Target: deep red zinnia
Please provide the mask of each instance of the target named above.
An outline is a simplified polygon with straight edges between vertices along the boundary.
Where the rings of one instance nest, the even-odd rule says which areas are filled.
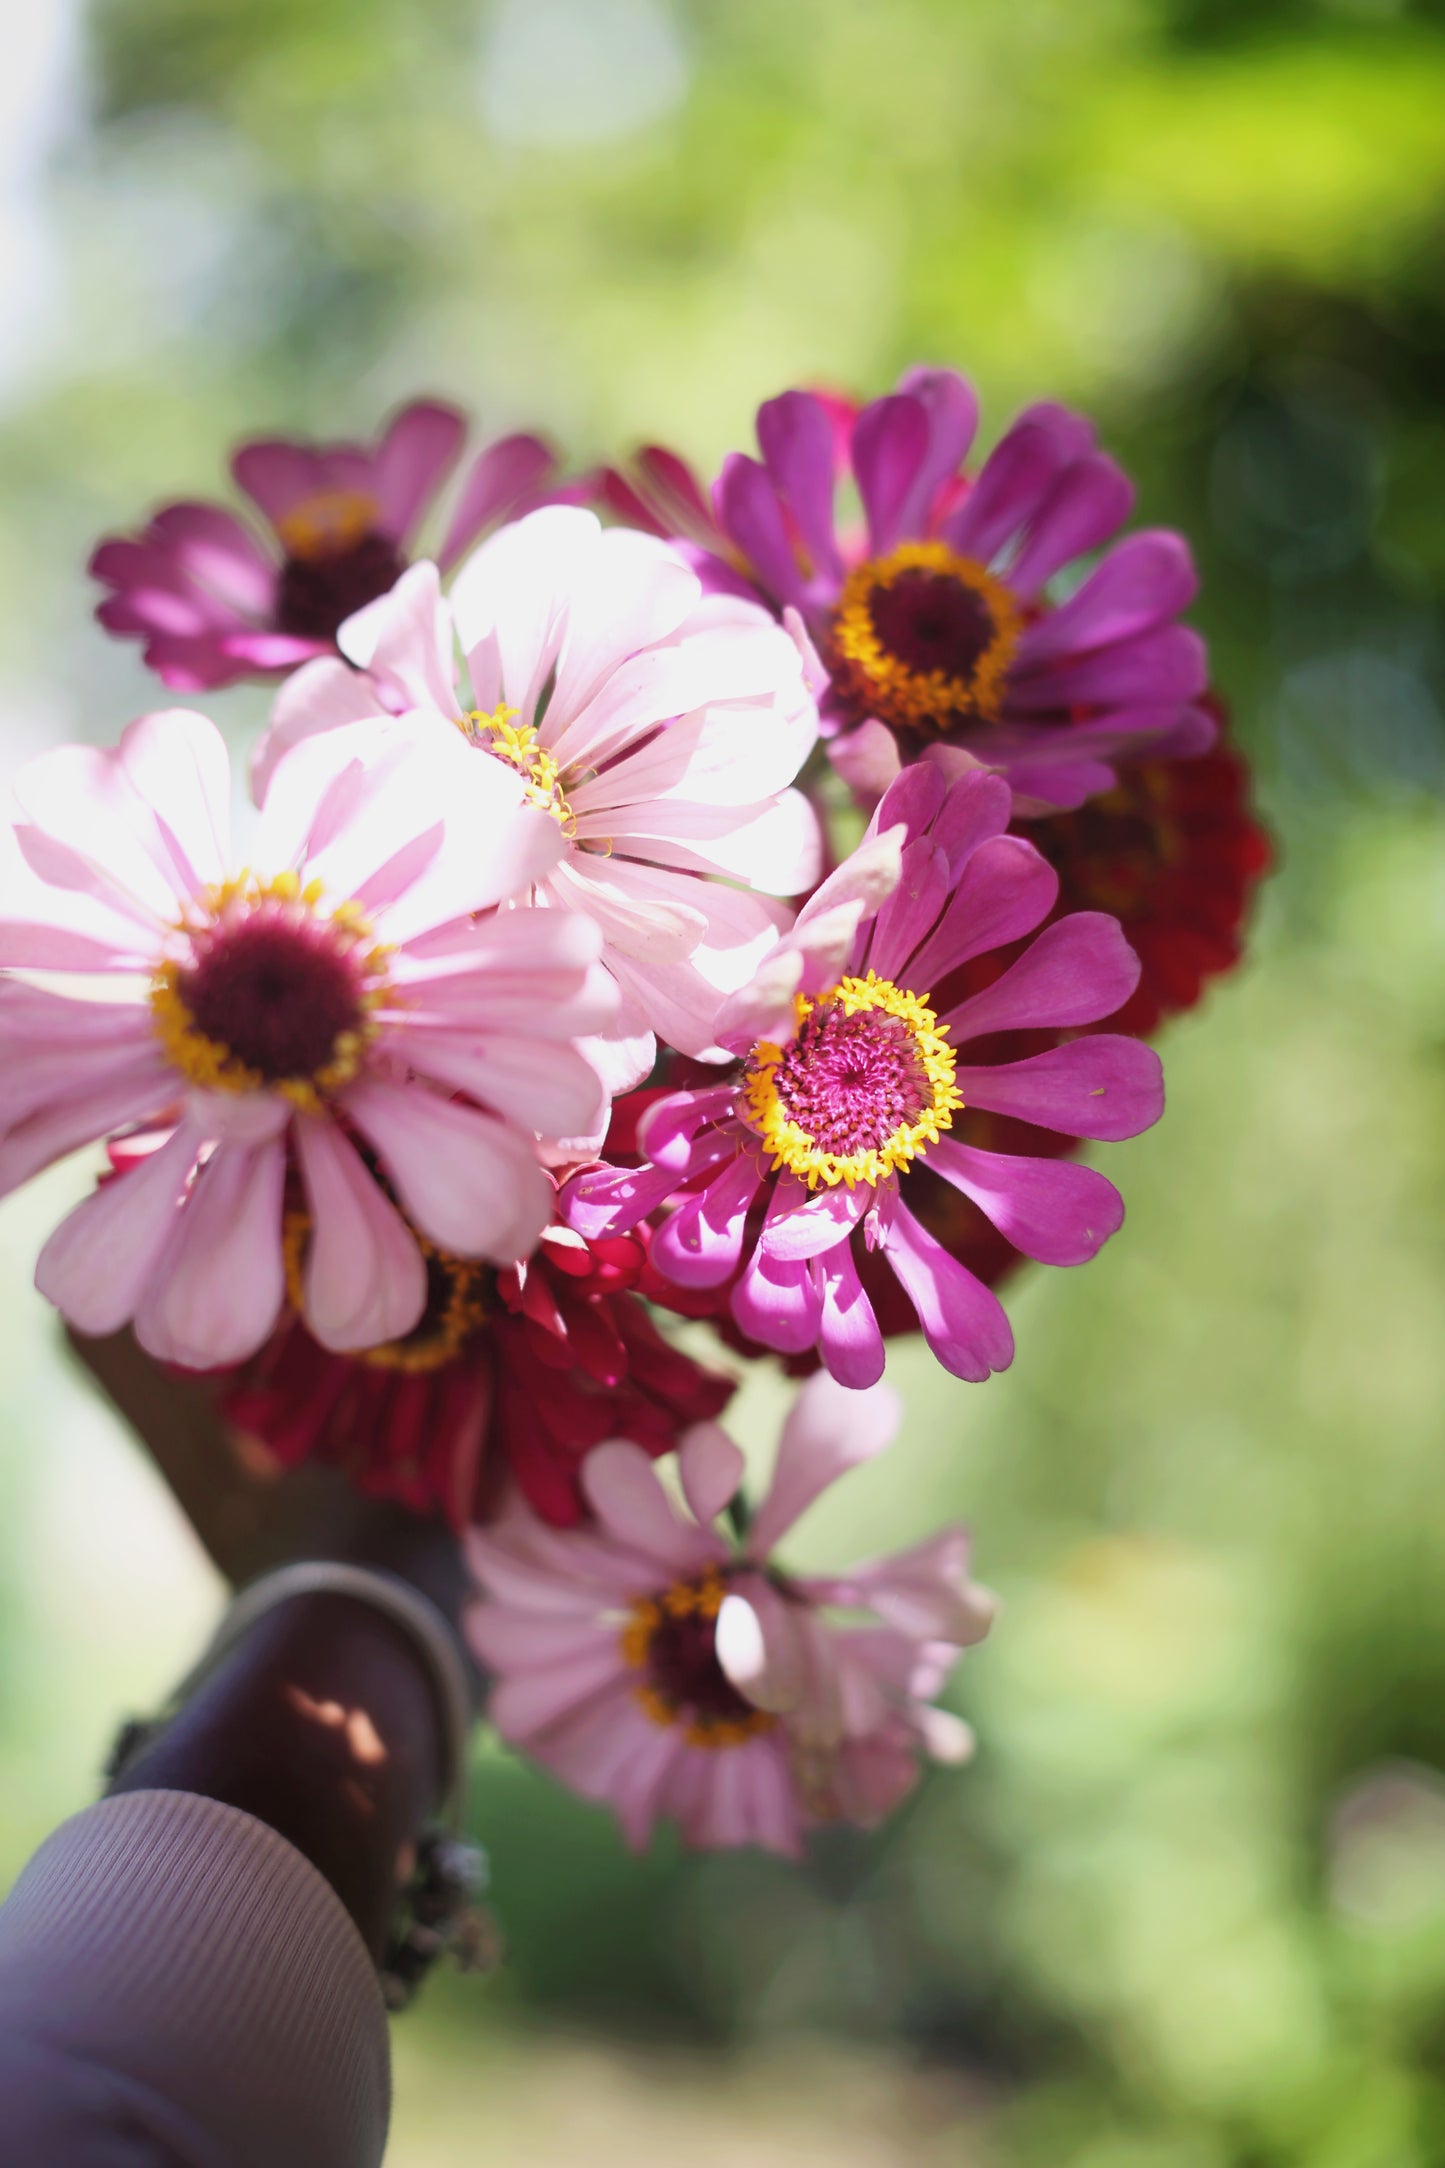
[[[734,1381],[703,1368],[659,1335],[640,1296],[652,1284],[645,1234],[585,1242],[569,1230],[554,1227],[524,1265],[498,1273],[433,1251],[428,1258],[431,1298],[421,1322],[407,1339],[357,1355],[330,1354],[294,1315],[225,1387],[223,1415],[288,1466],[310,1458],[342,1469],[360,1489],[422,1511],[441,1511],[457,1528],[489,1518],[511,1475],[537,1514],[555,1525],[571,1525],[583,1516],[578,1474],[586,1454],[607,1438],[625,1435],[657,1456],[673,1448],[684,1427],[717,1416],[734,1391]]]

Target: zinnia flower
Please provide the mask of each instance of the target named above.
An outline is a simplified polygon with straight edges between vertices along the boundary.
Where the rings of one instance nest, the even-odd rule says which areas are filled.
[[[688,1844],[703,1848],[754,1845],[796,1856],[806,1829],[834,1818],[873,1827],[914,1788],[922,1757],[958,1762],[972,1749],[966,1726],[932,1704],[963,1648],[984,1638],[993,1614],[992,1598],[968,1578],[968,1535],[958,1527],[834,1577],[800,1577],[774,1564],[772,1550],[830,1483],[886,1446],[897,1427],[897,1403],[887,1389],[848,1395],[820,1375],[800,1392],[782,1432],[773,1482],[738,1544],[713,1525],[724,1512],[746,1526],[738,1507],[743,1455],[714,1424],[686,1435],[677,1456],[687,1515],[676,1511],[650,1460],[635,1444],[611,1441],[587,1457],[581,1476],[598,1528],[552,1532],[523,1511],[469,1540],[468,1557],[484,1594],[467,1619],[472,1648],[496,1676],[489,1709],[499,1733],[583,1796],[612,1806],[631,1846],[644,1847],[657,1820],[674,1821]],[[847,1625],[829,1615],[835,1608],[866,1616]]]
[[[433,566],[419,565],[343,635],[363,674],[337,661],[316,661],[285,684],[255,768],[259,788],[286,746],[379,708],[408,711],[521,776],[531,801],[553,816],[564,846],[530,900],[586,913],[602,932],[604,963],[622,991],[622,1019],[613,1042],[590,1049],[614,1091],[636,1082],[653,1064],[656,1033],[687,1054],[715,1054],[713,1023],[720,995],[744,983],[788,915],[765,896],[799,894],[817,878],[817,819],[791,782],[816,739],[817,720],[796,645],[756,604],[703,596],[698,579],[666,544],[622,529],[604,532],[589,511],[551,506],[503,528],[456,575],[449,614]],[[453,658],[453,617],[466,659],[466,683],[458,689]]]
[[[1117,916],[1142,966],[1137,985],[1119,1009],[1100,1023],[1079,1028],[1151,1036],[1173,1017],[1194,1008],[1211,982],[1239,963],[1249,905],[1271,858],[1271,838],[1251,812],[1248,767],[1224,735],[1204,754],[1171,761],[1141,761],[1122,768],[1117,786],[1076,811],[1028,821],[1021,831],[1053,865],[1061,882],[1053,916],[1097,908]],[[1020,1255],[970,1199],[922,1166],[909,1186],[910,1205],[923,1227],[988,1286],[996,1286],[1022,1262]],[[1017,1121],[971,1107],[955,1116],[954,1133],[962,1142],[997,1151],[1033,1150],[1061,1156],[1078,1150],[1076,1139],[1033,1135]],[[880,1257],[863,1254],[859,1270],[885,1337],[917,1331],[917,1319]],[[1022,951],[1019,942],[963,965],[935,990],[938,1005],[951,1005],[990,985]],[[982,1049],[992,1061],[1013,1062],[1048,1050],[1073,1033],[1037,1029],[992,1035]],[[1212,700],[1223,733],[1226,718]],[[626,1119],[625,1101],[613,1119]]]
[[[1073,806],[1114,782],[1114,759],[1207,745],[1213,727],[1199,700],[1207,680],[1202,641],[1176,622],[1197,589],[1188,547],[1176,533],[1154,529],[1112,541],[1132,510],[1133,488],[1083,417],[1052,403],[1025,409],[974,474],[965,470],[979,415],[974,389],[955,371],[914,368],[891,394],[855,412],[809,391],[791,390],[761,406],[756,425],[762,460],[731,454],[708,502],[684,463],[655,447],[642,455],[631,477],[605,476],[601,494],[612,509],[656,531],[688,537],[711,585],[762,595],[806,624],[828,679],[822,707],[833,762],[867,803],[875,801],[901,766],[928,751],[951,773],[975,761],[1005,772],[1017,794],[1049,806]],[[839,525],[839,484],[854,485],[865,516],[861,529]],[[1074,591],[1061,595],[1082,559],[1110,544]]]
[[[711,1088],[674,1093],[648,1109],[637,1129],[649,1166],[585,1171],[563,1193],[568,1220],[587,1236],[623,1229],[670,1203],[652,1248],[657,1268],[688,1289],[732,1285],[731,1316],[750,1339],[793,1356],[816,1346],[833,1377],[854,1387],[873,1383],[884,1367],[883,1339],[858,1275],[856,1240],[881,1253],[911,1303],[933,1354],[956,1376],[978,1381],[1012,1361],[1013,1338],[998,1299],[938,1244],[905,1202],[910,1171],[923,1164],[976,1204],[1018,1251],[1053,1265],[1084,1263],[1123,1222],[1122,1199],[1102,1174],[1063,1160],[992,1152],[951,1138],[955,1115],[968,1106],[1069,1135],[1118,1140],[1147,1128],[1163,1111],[1159,1058],[1133,1038],[1084,1036],[1018,1062],[970,1061],[960,1050],[995,1033],[1026,1028],[1075,1029],[1115,1012],[1137,983],[1139,965],[1112,917],[1079,912],[1048,926],[992,985],[937,1014],[928,990],[971,959],[1026,936],[1049,915],[1058,878],[1027,840],[1007,834],[1010,798],[1003,780],[975,769],[948,789],[932,764],[905,770],[883,799],[865,844],[824,882],[750,986],[724,1006],[718,1036],[744,1058],[740,1076]]]
[[[309,1458],[342,1468],[360,1489],[422,1512],[441,1510],[456,1528],[490,1518],[510,1475],[533,1510],[551,1524],[570,1525],[584,1512],[578,1476],[586,1455],[607,1438],[625,1435],[656,1456],[675,1447],[681,1429],[719,1414],[734,1390],[733,1380],[704,1368],[657,1333],[641,1295],[651,1287],[645,1240],[638,1234],[585,1242],[567,1227],[551,1224],[528,1259],[500,1271],[422,1243],[428,1282],[427,1308],[407,1336],[348,1355],[320,1347],[304,1323],[304,1263],[311,1222],[300,1199],[287,1215],[287,1281],[293,1308],[266,1346],[227,1382],[220,1401],[223,1415],[287,1466]]]
[[[396,413],[374,446],[263,439],[241,445],[231,463],[232,476],[260,515],[261,531],[222,505],[181,501],[159,509],[138,536],[106,538],[91,556],[91,574],[111,590],[95,612],[108,631],[145,640],[145,661],[170,688],[189,692],[280,671],[332,649],[340,623],[394,584],[408,560],[418,528],[463,447],[466,419],[447,405],[421,400]],[[494,443],[480,452],[461,487],[438,556],[448,566],[488,527],[540,495],[556,462],[537,438],[520,434]]]
[[[1253,893],[1272,863],[1271,839],[1251,810],[1249,768],[1240,752],[1222,736],[1212,749],[1195,757],[1167,761],[1145,760],[1121,769],[1116,786],[1076,811],[1029,823],[1027,833],[1060,875],[1060,909],[1101,908],[1118,917],[1142,963],[1139,986],[1111,1022],[1116,1029],[1150,1035],[1164,1022],[1195,1007],[1210,982],[1238,965]]]
[[[204,717],[174,710],[132,723],[113,750],[68,745],[30,762],[18,778],[17,860],[0,886],[0,968],[103,975],[110,999],[82,999],[10,976],[0,979],[0,1195],[71,1150],[134,1124],[169,1126],[165,1142],[74,1209],[42,1249],[36,1284],[83,1333],[105,1335],[133,1319],[140,1343],[162,1360],[206,1368],[248,1356],[273,1329],[285,1295],[281,1214],[290,1150],[314,1221],[302,1292],[309,1330],[329,1348],[363,1347],[410,1333],[427,1303],[427,1270],[412,1229],[453,1253],[506,1265],[530,1254],[551,1212],[534,1137],[599,1121],[605,1097],[573,1039],[606,1023],[613,991],[596,969],[596,929],[576,913],[492,913],[430,956],[427,936],[540,877],[561,848],[556,825],[528,804],[520,777],[401,721],[360,726],[297,750],[273,775],[249,867],[229,863],[229,763],[221,736]],[[373,1152],[398,1203],[374,1180],[357,1143]]]

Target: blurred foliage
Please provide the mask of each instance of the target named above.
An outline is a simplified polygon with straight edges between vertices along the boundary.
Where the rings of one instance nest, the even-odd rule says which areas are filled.
[[[658,436],[706,462],[747,439],[757,399],[800,379],[875,389],[919,355],[973,371],[995,436],[1016,404],[1043,393],[1084,402],[1141,480],[1141,517],[1187,530],[1206,576],[1198,613],[1284,850],[1249,969],[1169,1038],[1170,1118],[1115,1159],[1131,1222],[1095,1267],[1018,1285],[1015,1371],[967,1391],[906,1353],[907,1439],[816,1516],[815,1555],[879,1546],[964,1511],[1005,1613],[959,1689],[982,1743],[974,1771],[939,1779],[878,1839],[828,1834],[803,1872],[755,1858],[629,1860],[606,1821],[490,1751],[477,1790],[512,1958],[493,1989],[447,1988],[401,2034],[399,2164],[469,2158],[503,2124],[512,2159],[567,2160],[606,2121],[606,2158],[957,2160],[1056,2168],[1433,2168],[1445,2143],[1445,1514],[1440,1501],[1445,875],[1443,686],[1445,27],[1439,6],[1374,0],[727,0],[95,0],[41,196],[54,291],[0,409],[0,646],[9,762],[56,733],[107,737],[151,696],[137,661],[90,626],[83,563],[93,536],[165,495],[214,491],[229,437],[265,426],[360,430],[414,388],[454,394],[490,429],[540,422],[580,461]],[[106,1711],[156,1690],[206,1602],[204,1577],[106,1420],[62,1376],[26,1277],[46,1199],[7,1204],[0,1734],[9,1861],[83,1793]],[[759,1377],[741,1404],[748,1436],[771,1440],[783,1389]],[[116,1636],[108,1621],[136,1604],[136,1545],[144,1551],[149,1627]],[[241,733],[261,703],[238,694],[212,706]]]

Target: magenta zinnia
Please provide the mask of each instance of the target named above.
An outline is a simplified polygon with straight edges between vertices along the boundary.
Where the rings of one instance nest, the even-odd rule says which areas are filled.
[[[1068,1266],[1089,1260],[1123,1221],[1122,1199],[1103,1175],[1065,1159],[992,1152],[956,1141],[949,1131],[965,1105],[1073,1136],[1118,1140],[1147,1128],[1162,1112],[1160,1065],[1154,1052],[1133,1039],[1094,1033],[1013,1063],[970,1062],[968,1044],[1005,1031],[1086,1026],[1112,1014],[1134,989],[1140,966],[1112,917],[1081,911],[1050,924],[993,983],[936,1014],[929,990],[967,962],[1033,933],[1054,907],[1058,877],[1028,841],[1007,834],[1011,795],[1001,779],[974,770],[949,788],[928,763],[904,772],[883,799],[866,842],[819,889],[751,985],[725,1005],[717,1036],[741,1056],[740,1071],[719,1086],[673,1094],[649,1108],[637,1131],[644,1167],[585,1171],[563,1198],[572,1223],[587,1235],[620,1230],[666,1208],[652,1248],[657,1268],[688,1290],[731,1286],[731,1317],[755,1342],[795,1356],[816,1347],[835,1379],[864,1387],[883,1372],[884,1340],[859,1278],[856,1242],[881,1253],[909,1300],[935,1356],[956,1376],[978,1381],[1012,1361],[1013,1339],[998,1298],[931,1236],[906,1203],[909,1171],[924,1164],[977,1205],[1016,1249],[1043,1262]]]
[[[914,368],[890,394],[859,410],[795,389],[764,403],[756,418],[761,461],[737,452],[726,460],[709,502],[676,455],[649,449],[628,476],[604,475],[603,493],[614,512],[656,531],[686,537],[702,577],[719,589],[759,593],[807,627],[827,681],[821,704],[833,762],[866,801],[874,802],[901,766],[927,753],[952,773],[978,760],[1006,773],[1016,792],[1045,806],[1074,806],[1114,781],[1113,761],[1138,754],[1200,750],[1211,741],[1203,642],[1177,621],[1197,588],[1187,544],[1175,533],[1153,529],[1116,539],[1133,506],[1133,487],[1082,416],[1049,402],[1025,410],[976,469],[967,468],[978,420],[978,399],[966,379],[951,370]],[[862,502],[863,524],[851,525],[837,498],[849,482]],[[1066,585],[1100,548],[1105,553],[1071,593]]]
[[[392,587],[414,553],[415,536],[465,443],[465,417],[439,401],[417,401],[397,412],[374,444],[316,444],[290,439],[257,439],[239,446],[232,461],[232,478],[251,502],[257,525],[218,503],[178,502],[162,506],[136,536],[111,536],[97,545],[89,569],[110,591],[95,613],[109,632],[144,640],[147,665],[173,690],[192,691],[289,670],[310,657],[333,651],[338,627],[357,610]],[[524,434],[497,441],[479,452],[463,482],[436,554],[448,566],[486,529],[541,496],[556,463],[546,444]]]

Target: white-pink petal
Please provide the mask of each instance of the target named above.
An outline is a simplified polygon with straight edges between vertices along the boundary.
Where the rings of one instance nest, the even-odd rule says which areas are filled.
[[[333,1350],[365,1349],[402,1337],[416,1327],[427,1299],[427,1272],[415,1238],[351,1143],[329,1118],[302,1117],[295,1122],[294,1137],[311,1219],[304,1274],[305,1311],[308,1330],[321,1345]]]

